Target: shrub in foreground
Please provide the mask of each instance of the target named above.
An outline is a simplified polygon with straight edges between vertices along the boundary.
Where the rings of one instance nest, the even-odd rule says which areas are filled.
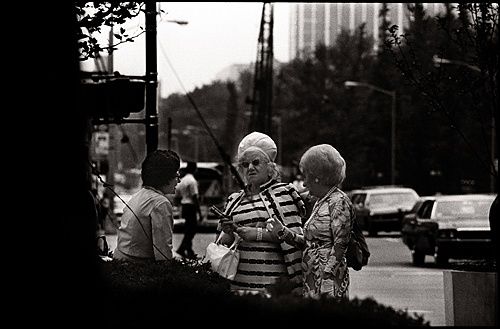
[[[336,324],[391,326],[429,326],[422,317],[416,314],[412,315],[378,303],[372,299],[355,299],[348,301],[339,301],[324,298],[319,300],[299,297],[289,294],[285,282],[271,291],[272,297],[261,295],[249,295],[237,296],[230,291],[229,282],[210,270],[209,264],[193,261],[172,260],[165,262],[152,262],[144,264],[137,264],[115,261],[101,263],[101,286],[106,302],[106,312],[101,313],[100,321],[115,327],[119,325],[138,327],[163,326],[177,320],[192,322],[202,322],[216,326],[233,326],[238,322],[232,323],[226,321],[243,321],[242,325],[265,326],[271,324],[282,326],[322,322]]]

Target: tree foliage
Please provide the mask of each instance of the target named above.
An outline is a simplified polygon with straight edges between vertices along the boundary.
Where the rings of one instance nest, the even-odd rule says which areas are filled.
[[[493,118],[497,116],[498,99],[497,89],[498,63],[498,5],[482,3],[478,4],[462,3],[455,8],[449,6],[447,11],[434,19],[419,19],[422,9],[419,5],[412,8],[415,18],[409,30],[399,36],[397,25],[390,29],[391,35],[386,41],[386,50],[392,53],[396,66],[416,97],[420,97],[426,104],[430,113],[435,119],[433,131],[436,132],[433,144],[435,148],[432,153],[436,158],[443,154],[440,171],[446,168],[447,180],[455,182],[467,180],[482,184],[481,180],[488,180],[488,176],[499,177],[494,165]],[[456,146],[461,152],[439,152],[446,150],[443,144],[446,140]],[[486,174],[480,178],[474,177],[470,173],[476,171]]]
[[[77,19],[77,37],[80,57],[80,61],[98,57],[102,51],[108,51],[109,54],[114,50],[116,50],[118,45],[127,42],[131,42],[145,32],[141,26],[136,34],[130,35],[122,25],[129,20],[137,16],[144,11],[144,3],[140,2],[85,2],[77,1],[75,4]],[[96,35],[101,33],[104,26],[111,27],[120,27],[113,34],[114,38],[118,39],[117,43],[111,46],[109,44],[103,45],[98,41]]]
[[[280,119],[281,129],[274,129],[273,139],[278,143],[282,166],[294,166],[308,147],[322,143],[332,144],[342,153],[347,162],[347,178],[343,185],[346,190],[370,184],[390,184],[391,134],[391,97],[370,88],[346,88],[343,83],[348,80],[364,82],[383,89],[396,92],[396,183],[413,187],[422,195],[440,193],[486,192],[490,190],[490,169],[488,165],[491,143],[491,116],[496,100],[492,88],[484,85],[488,80],[482,74],[461,65],[435,66],[434,55],[466,61],[471,65],[484,66],[487,72],[497,72],[493,65],[498,58],[493,46],[497,39],[475,36],[480,30],[495,32],[494,25],[481,25],[477,19],[464,30],[464,17],[456,15],[453,6],[448,5],[444,13],[437,17],[429,17],[420,3],[408,5],[412,17],[409,26],[401,32],[386,19],[381,20],[379,37],[381,43],[375,52],[372,36],[366,34],[363,24],[352,32],[342,31],[331,47],[319,44],[309,57],[294,59],[275,70],[273,111]],[[251,95],[253,75],[251,71],[241,73],[236,90],[237,94],[230,95],[225,85],[218,82],[193,92],[200,107],[211,107],[214,112],[206,115],[221,123],[230,115],[238,114],[237,128],[233,138],[235,144],[247,131],[245,95]],[[168,100],[168,111],[181,113],[182,102],[174,101],[182,95],[172,95]],[[406,41],[386,47],[385,41],[394,36]],[[198,120],[193,116],[185,115],[184,119],[178,119],[179,126]],[[489,59],[480,59],[485,53],[478,54],[478,48],[489,51]],[[382,6],[381,17],[388,17],[388,6]],[[478,38],[477,47],[468,43]],[[458,33],[467,30],[470,36]],[[494,15],[482,15],[494,19]],[[427,88],[415,88],[419,84]],[[213,159],[219,158],[215,151]]]

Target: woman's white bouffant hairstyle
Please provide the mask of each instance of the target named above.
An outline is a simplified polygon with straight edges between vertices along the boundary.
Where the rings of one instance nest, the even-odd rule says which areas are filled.
[[[316,145],[308,149],[301,157],[299,165],[306,175],[319,179],[321,184],[331,186],[339,186],[344,181],[346,174],[346,163],[338,151],[332,146],[328,144],[319,144],[321,145]]]
[[[275,179],[280,181],[280,175],[279,171],[275,162],[274,163],[277,153],[277,148],[275,142],[266,134],[254,131],[243,138],[239,144],[236,159],[238,162],[243,158],[244,154],[250,151],[256,151],[261,152],[268,163],[267,163],[269,175],[269,178]],[[241,175],[242,173],[241,168],[237,168]],[[246,179],[243,177],[244,181]]]

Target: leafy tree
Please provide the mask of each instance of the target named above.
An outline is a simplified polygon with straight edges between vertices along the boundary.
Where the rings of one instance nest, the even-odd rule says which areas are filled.
[[[214,142],[206,131],[198,114],[186,96],[181,94],[176,93],[171,95],[167,98],[160,101],[159,106],[159,130],[167,132],[167,127],[168,117],[172,118],[172,128],[176,133],[176,137],[178,141],[178,150],[181,158],[202,161],[222,161],[219,153]],[[195,102],[201,115],[211,129],[213,134],[221,144],[225,135],[226,124],[228,113],[228,107],[231,107],[231,116],[235,116],[239,109],[234,107],[237,102],[237,98],[236,89],[231,89],[226,82],[219,81],[215,81],[210,84],[194,89],[190,94],[191,99]],[[195,154],[196,144],[198,147],[198,154]],[[229,150],[225,151],[230,154]]]
[[[75,5],[77,17],[77,37],[80,56],[80,61],[99,57],[100,53],[105,50],[109,53],[117,49],[117,46],[123,43],[131,42],[145,32],[144,27],[139,27],[140,31],[133,35],[129,35],[125,29],[121,25],[133,18],[144,12],[144,3],[140,2],[88,2],[76,1]],[[101,33],[103,26],[113,27],[119,26],[118,30],[114,32],[113,36],[120,41],[111,46],[109,45],[101,45],[95,35]]]
[[[336,146],[349,163],[349,177],[345,184],[359,185],[364,184],[367,173],[372,170],[373,161],[367,161],[371,157],[366,153],[374,149],[372,143],[384,143],[376,138],[360,138],[367,135],[373,136],[377,135],[373,130],[377,125],[369,123],[379,115],[375,113],[366,113],[368,99],[365,92],[362,97],[353,97],[352,91],[347,91],[343,84],[345,80],[361,79],[369,72],[374,60],[372,51],[373,43],[365,34],[364,26],[360,26],[353,35],[343,30],[333,47],[327,47],[321,44],[317,46],[312,56],[304,59],[296,59],[282,67],[277,79],[279,92],[276,99],[282,114],[283,132],[297,132],[283,134],[282,146],[283,152],[283,164],[290,165],[296,163],[307,148],[315,144],[328,143]]]
[[[413,95],[419,97],[427,103],[428,113],[436,120],[429,126],[433,132],[430,141],[441,141],[428,144],[435,155],[444,150],[445,157],[435,156],[429,160],[429,168],[445,168],[445,180],[450,183],[448,192],[469,191],[463,183],[472,180],[477,184],[470,191],[488,191],[489,174],[498,177],[492,161],[492,138],[494,134],[492,128],[493,116],[498,117],[497,107],[498,101],[497,87],[498,63],[498,6],[494,4],[468,4],[464,3],[457,6],[458,17],[449,6],[446,13],[436,19],[436,23],[422,19],[422,8],[417,4],[413,8],[415,19],[408,32],[398,36],[397,25],[390,28],[391,37],[386,40],[387,50],[391,52],[395,63],[407,83],[414,90]],[[449,63],[438,58],[453,59]],[[450,146],[446,147],[444,141],[448,141]]]

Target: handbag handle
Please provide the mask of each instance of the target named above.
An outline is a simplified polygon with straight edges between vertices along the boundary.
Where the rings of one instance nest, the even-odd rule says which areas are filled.
[[[241,240],[241,238],[236,234],[235,233],[235,238],[233,242],[229,248],[229,249],[233,249],[235,250],[239,244],[239,243]],[[223,232],[220,233],[215,242],[217,244],[219,244],[220,240],[221,240],[222,234],[226,234]]]

